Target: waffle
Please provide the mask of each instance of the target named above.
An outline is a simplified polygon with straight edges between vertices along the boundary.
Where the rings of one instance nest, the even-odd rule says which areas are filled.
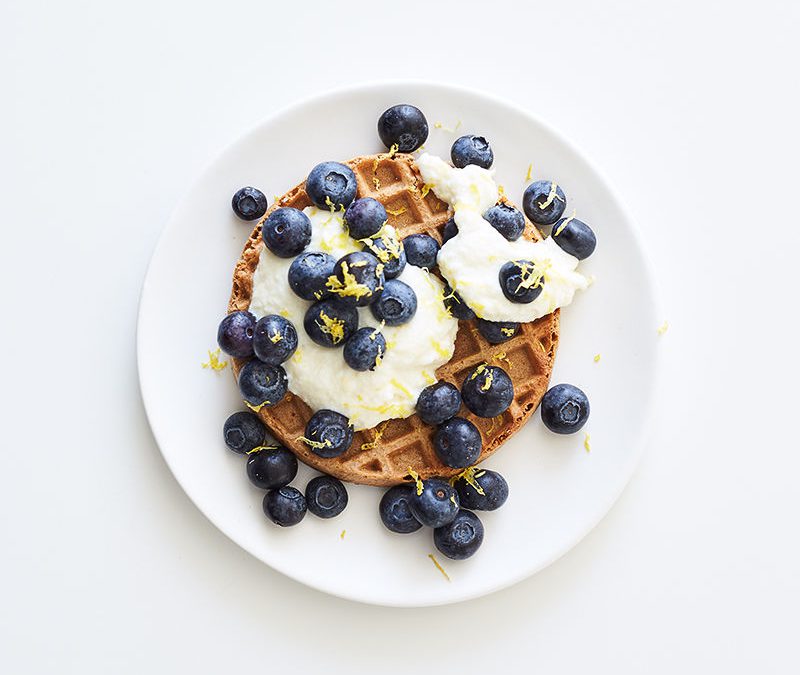
[[[300,460],[322,472],[353,483],[388,486],[403,482],[411,467],[424,479],[433,476],[451,476],[459,472],[442,464],[435,453],[432,442],[434,428],[423,423],[416,414],[404,419],[392,419],[369,429],[356,432],[352,447],[337,458],[321,458],[299,439],[313,412],[301,398],[290,392],[278,405],[261,409],[258,414],[277,439],[294,452]],[[453,358],[436,371],[437,378],[451,382],[459,388],[469,372],[482,362],[498,365],[508,372],[514,384],[515,396],[509,408],[500,416],[490,419],[477,417],[463,407],[459,414],[473,422],[481,432],[484,447],[479,461],[484,461],[518,430],[537,407],[548,386],[558,342],[559,315],[557,311],[534,322],[522,324],[517,335],[503,344],[491,345],[479,334],[474,321],[460,321]],[[416,233],[427,233],[442,242],[441,232],[450,215],[447,204],[437,199],[433,192],[425,190],[412,156],[404,154],[382,154],[355,158],[347,163],[356,173],[359,197],[374,197],[393,213],[389,217],[401,238]],[[252,280],[263,244],[260,232],[262,219],[253,231],[235,268],[228,311],[248,310],[252,293]],[[282,205],[302,209],[312,204],[301,183],[275,202],[266,214]],[[526,220],[524,236],[533,241],[541,238],[535,227]],[[245,361],[233,360],[233,369],[236,376]]]

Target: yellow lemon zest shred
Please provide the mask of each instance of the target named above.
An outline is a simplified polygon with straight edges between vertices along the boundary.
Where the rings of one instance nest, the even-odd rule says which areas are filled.
[[[262,446],[258,446],[246,452],[247,455],[253,454],[259,452],[263,450],[273,450],[278,448],[278,446],[270,445],[264,445]]]
[[[484,384],[480,387],[482,391],[488,391],[491,387],[493,380],[493,371],[489,371],[486,375],[484,380]]]
[[[553,238],[559,236],[570,222],[575,219],[576,214],[576,210],[574,208],[572,214],[561,223],[553,234]]]
[[[524,179],[526,183],[532,179],[532,163],[530,163],[528,167],[526,175]]]
[[[375,328],[371,334],[370,333],[369,337],[371,340],[375,340],[381,329],[383,329],[385,325],[385,320],[382,320],[379,326],[380,327]]]
[[[396,143],[391,146],[389,150],[389,154],[390,158],[394,158],[397,153],[398,153],[399,149],[399,145]]]
[[[254,405],[249,402],[245,400],[244,402],[247,407],[251,410],[256,413],[260,412],[263,407],[271,405],[271,403],[268,399],[258,405]]]
[[[501,197],[504,196],[505,196],[505,190],[503,185],[501,184],[499,184],[497,185],[498,193]]]
[[[493,355],[493,360],[504,361],[511,367],[511,363],[505,351],[501,351]]]
[[[393,386],[397,388],[410,398],[413,398],[413,396],[409,390],[401,383],[395,378],[392,378],[390,382]]]
[[[585,435],[584,443],[584,447],[587,453],[591,451],[590,440],[590,436],[587,432]]]
[[[283,337],[280,333],[276,331],[273,335],[269,336],[270,341],[275,344],[284,339]]]
[[[430,373],[423,369],[422,374],[425,380],[428,385],[434,384],[436,381]]]
[[[539,346],[543,353],[547,354],[548,353],[547,349],[544,344],[544,343],[540,341],[542,340],[538,341]]]
[[[222,349],[207,350],[209,361],[201,363],[202,368],[206,369],[210,369],[217,372],[223,370],[228,364],[228,360],[221,361],[219,357]]]
[[[432,189],[436,186],[433,184],[425,183],[422,188],[421,191],[421,198],[425,198],[430,191]]]
[[[487,364],[484,362],[476,367],[471,376],[470,375],[470,380],[474,380],[475,379],[486,370]]]
[[[398,216],[407,211],[406,207],[402,206],[398,209],[393,210],[391,209],[386,209],[387,213],[388,213],[394,216]]]
[[[358,299],[372,294],[372,290],[365,284],[359,283],[350,270],[347,262],[342,260],[341,267],[341,273],[344,280],[340,280],[336,275],[329,276],[326,285],[329,291],[343,297],[354,297]],[[362,262],[366,265],[366,260]]]
[[[346,534],[346,530],[344,529],[343,529],[340,534],[340,539],[342,540],[344,539]]]
[[[601,354],[599,353],[593,357],[593,361],[596,363],[598,363],[601,359]]]
[[[509,337],[511,337],[516,333],[515,329],[511,328],[504,327],[500,329],[501,333]]]
[[[340,319],[329,317],[324,311],[320,311],[320,320],[323,322],[314,321],[323,333],[331,335],[332,341],[334,344],[338,344],[344,337],[344,321]]]
[[[658,335],[663,335],[668,330],[669,326],[668,322],[665,320],[663,323],[657,330]]]
[[[538,205],[542,210],[550,206],[556,198],[561,199],[557,193],[558,184],[555,182],[551,182],[551,187],[547,197],[544,202],[539,202]]]
[[[449,352],[437,341],[431,337],[431,343],[433,347],[441,357],[445,358],[449,356]]]
[[[293,358],[295,362],[299,364],[302,363],[303,357],[302,349],[298,347],[294,354],[293,353]]]
[[[484,495],[485,493],[483,489],[475,479],[485,472],[480,472],[476,466],[471,466],[464,469],[463,471],[449,479],[450,486],[454,486],[456,482],[460,479],[464,480],[469,485],[480,495]]]
[[[332,447],[331,440],[326,438],[324,442],[320,441],[316,441],[307,438],[303,436],[299,436],[296,440],[304,443],[313,448],[320,449],[326,447]]]
[[[415,482],[416,486],[416,492],[418,496],[422,494],[424,487],[423,482],[420,477],[419,474],[410,467],[409,466],[407,473],[408,476]]]
[[[375,190],[379,190],[381,186],[381,182],[379,178],[375,175],[372,179],[374,186]]]
[[[428,556],[435,566],[449,583],[451,581],[450,577],[438,561],[434,555],[431,552]]]
[[[366,450],[375,448],[382,437],[388,424],[388,420],[386,420],[376,429],[375,435],[372,441],[363,443],[361,446],[361,450]]]

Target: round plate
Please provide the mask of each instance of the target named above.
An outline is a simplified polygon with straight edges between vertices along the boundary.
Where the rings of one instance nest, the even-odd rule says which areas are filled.
[[[278,113],[232,144],[206,169],[178,207],[161,238],[148,270],[141,298],[138,331],[138,361],[142,395],[152,429],[169,468],[197,507],[233,541],[277,570],[312,587],[350,599],[385,605],[419,606],[453,602],[489,593],[525,578],[557,559],[587,534],[609,509],[633,473],[647,431],[656,385],[658,308],[653,280],[636,229],[603,179],[570,143],[527,112],[484,94],[439,84],[402,82],[361,86],[320,96]],[[375,130],[381,111],[398,102],[411,102],[423,110],[432,128],[424,149],[447,159],[452,141],[463,132],[485,134],[494,149],[497,180],[519,205],[529,164],[534,178],[556,179],[568,195],[568,210],[592,225],[599,238],[597,252],[580,267],[597,282],[562,311],[561,341],[552,382],[572,382],[587,391],[593,412],[584,431],[591,435],[591,453],[584,449],[585,433],[560,437],[545,430],[537,413],[485,466],[501,471],[510,484],[510,498],[501,510],[480,515],[486,527],[484,545],[472,559],[455,563],[436,553],[429,530],[397,536],[384,529],[376,512],[382,489],[349,485],[350,504],[339,518],[324,521],[309,514],[299,526],[282,530],[266,520],[261,507],[263,493],[247,481],[243,458],[225,449],[220,429],[228,414],[243,407],[229,369],[218,372],[200,367],[215,343],[217,325],[227,309],[232,270],[252,226],[234,218],[229,199],[240,186],[255,185],[271,199],[299,183],[316,163],[383,151]],[[314,472],[303,466],[294,484],[302,490]],[[449,582],[428,557],[433,553],[447,572]]]

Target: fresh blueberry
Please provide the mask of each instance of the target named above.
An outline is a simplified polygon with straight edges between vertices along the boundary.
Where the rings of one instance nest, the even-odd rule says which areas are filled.
[[[461,394],[466,407],[477,416],[487,418],[496,417],[507,410],[514,398],[514,390],[511,378],[502,368],[495,366],[481,365],[466,377],[462,385]]]
[[[383,272],[386,279],[393,279],[400,275],[405,267],[407,261],[403,243],[395,234],[384,233],[383,235],[369,240],[365,242],[365,250],[371,251],[380,261],[383,265]]]
[[[262,217],[266,212],[268,204],[266,196],[259,190],[253,187],[248,186],[242,188],[235,193],[232,199],[232,208],[236,215],[241,219],[247,221],[251,221]]]
[[[552,237],[562,250],[580,260],[587,258],[594,252],[597,243],[595,234],[587,224],[580,220],[574,218],[562,219],[553,226]]]
[[[348,450],[354,438],[354,430],[348,418],[337,412],[326,409],[322,409],[314,413],[306,426],[305,435],[305,440],[315,454],[325,458],[337,457]]]
[[[373,302],[380,294],[385,281],[383,266],[379,264],[379,260],[369,252],[360,251],[347,254],[337,261],[334,269],[334,273],[328,280],[326,285],[329,292],[337,298],[342,304],[350,306],[366,306]]]
[[[267,428],[255,413],[248,411],[239,411],[230,415],[224,424],[223,434],[227,447],[233,451],[242,454],[246,454],[256,447],[263,445],[266,438]]]
[[[399,152],[409,153],[417,150],[427,139],[429,130],[427,121],[422,112],[414,106],[406,104],[394,105],[382,113],[378,121],[378,134],[381,140],[388,149],[397,144]]]
[[[305,186],[308,196],[315,205],[322,209],[346,209],[353,201],[356,195],[357,189],[355,174],[348,166],[337,162],[328,161],[320,163],[313,168],[307,177]]]
[[[445,224],[443,229],[442,236],[442,245],[454,237],[458,234],[458,228],[455,222],[454,218],[450,218]]]
[[[285,527],[296,525],[305,517],[307,509],[306,500],[302,493],[291,485],[271,490],[265,495],[263,502],[263,509],[265,514],[271,521],[280,526]]]
[[[454,417],[440,424],[434,435],[433,440],[434,449],[439,459],[447,466],[454,468],[465,468],[474,464],[478,459],[482,450],[482,439],[479,431],[476,426],[466,419],[459,417]]]
[[[356,371],[373,371],[386,353],[386,341],[382,333],[375,329],[368,327],[364,327],[355,332],[346,343],[343,350],[343,356],[346,363]]]
[[[311,240],[312,228],[311,222],[307,215],[298,209],[287,207],[283,207],[273,211],[262,224],[262,236],[265,244],[270,251],[278,257],[291,258],[301,253]]]
[[[305,495],[308,509],[312,514],[325,519],[337,516],[344,510],[348,502],[348,493],[343,483],[339,480],[330,476],[323,475],[313,478],[307,485]]]
[[[218,328],[217,339],[220,349],[227,354],[236,358],[250,358],[253,354],[253,340],[256,322],[255,316],[248,311],[234,311],[226,316],[220,323]]]
[[[483,215],[483,218],[491,224],[505,238],[510,241],[515,241],[520,238],[524,230],[525,222],[522,212],[513,207],[503,203],[490,207]]]
[[[461,320],[468,321],[476,318],[475,313],[467,305],[461,296],[457,292],[453,291],[449,285],[446,285],[444,291],[444,305],[448,312],[455,318]]]
[[[292,356],[297,348],[298,344],[298,336],[294,325],[287,319],[279,315],[268,315],[260,319],[256,324],[253,346],[256,357],[262,361],[274,365],[279,365]]]
[[[487,511],[496,510],[504,504],[508,497],[508,485],[502,474],[489,470],[478,470],[474,476],[474,481],[480,487],[482,494],[462,478],[456,481],[455,486],[460,498],[460,505],[464,508]]]
[[[504,296],[510,301],[515,303],[526,304],[534,301],[542,292],[545,278],[537,274],[532,262],[524,260],[505,262],[499,273],[499,283]]]
[[[427,424],[434,426],[438,425],[455,416],[459,411],[461,404],[461,396],[458,389],[449,382],[440,381],[423,389],[417,400],[416,411],[422,421]]]
[[[514,322],[494,322],[482,319],[478,319],[477,325],[479,333],[491,344],[499,344],[509,340],[517,334],[521,324]]]
[[[422,268],[432,269],[437,263],[437,257],[440,247],[437,241],[429,235],[420,233],[411,235],[403,239],[403,246],[408,264]]]
[[[549,430],[559,434],[570,434],[578,431],[585,425],[590,413],[589,401],[585,393],[580,389],[570,384],[558,384],[547,391],[541,401],[541,412],[542,420]]]
[[[324,299],[312,304],[306,312],[304,319],[304,329],[312,340],[323,347],[342,347],[358,327],[358,313],[356,308],[344,304],[336,299]]]
[[[380,517],[386,528],[392,532],[406,534],[414,532],[420,529],[422,525],[412,514],[410,504],[416,486],[406,485],[398,485],[388,489],[380,500],[379,509]]]
[[[453,144],[451,150],[451,159],[454,166],[458,168],[462,168],[468,165],[476,165],[485,169],[489,169],[494,161],[493,151],[485,137],[474,135],[465,135],[457,139]]]
[[[461,509],[452,522],[434,530],[434,543],[437,549],[445,556],[454,560],[463,560],[472,556],[482,544],[484,536],[484,527],[477,515],[467,509]]]
[[[292,262],[288,271],[288,282],[290,287],[300,298],[312,301],[321,299],[330,295],[326,285],[328,278],[334,274],[336,259],[327,253],[319,252],[305,252],[296,257]]]
[[[246,468],[248,477],[256,487],[267,490],[286,486],[295,478],[298,468],[298,463],[294,454],[284,447],[280,446],[273,448],[265,448],[249,455]]]
[[[387,213],[384,206],[377,200],[368,197],[354,200],[347,208],[344,215],[344,223],[348,230],[349,236],[354,239],[359,240],[372,237],[379,232],[388,219]]]
[[[411,320],[417,310],[417,298],[412,288],[400,280],[392,279],[386,281],[383,291],[376,301],[370,306],[373,316],[379,321],[385,321],[387,326],[395,326],[403,324]]]
[[[250,359],[240,371],[238,384],[241,393],[245,401],[254,406],[272,407],[282,400],[288,389],[288,382],[286,373],[281,366],[268,364],[256,359]]]
[[[454,488],[447,481],[437,478],[431,478],[424,481],[421,493],[417,494],[418,490],[412,485],[411,495],[409,504],[413,516],[421,523],[426,526],[436,528],[451,522],[455,517],[459,508],[458,496]]]
[[[561,218],[566,206],[566,198],[562,189],[551,181],[541,180],[532,183],[525,189],[523,197],[523,207],[525,214],[532,222],[538,225],[551,225]]]

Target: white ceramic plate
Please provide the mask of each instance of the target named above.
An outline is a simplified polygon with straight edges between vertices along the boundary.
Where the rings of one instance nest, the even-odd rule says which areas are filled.
[[[196,506],[231,539],[276,570],[323,591],[364,602],[403,606],[443,604],[483,595],[523,579],[557,559],[584,537],[609,510],[632,474],[644,442],[656,387],[658,306],[652,277],[636,229],[603,179],[569,142],[525,111],[483,94],[439,84],[402,82],[356,87],[305,101],[271,117],[227,148],[203,173],[173,215],[154,254],[142,292],[138,330],[138,360],[142,394],[152,429],[169,467]],[[435,552],[430,530],[404,536],[385,531],[376,512],[382,489],[349,485],[350,503],[342,516],[325,522],[309,514],[299,526],[283,530],[269,523],[261,511],[263,492],[248,484],[242,458],[225,449],[220,433],[226,415],[242,407],[229,368],[219,373],[200,368],[208,349],[215,347],[216,326],[226,311],[232,269],[252,227],[233,217],[229,198],[242,185],[256,185],[271,198],[296,185],[317,162],[383,151],[376,134],[376,120],[384,108],[407,101],[423,109],[432,129],[424,149],[448,158],[451,142],[462,133],[481,133],[491,140],[498,179],[512,200],[520,204],[528,165],[533,164],[533,178],[553,178],[565,189],[570,209],[595,228],[599,241],[596,253],[581,266],[597,283],[563,311],[561,341],[552,382],[571,382],[586,390],[593,409],[585,431],[591,434],[591,453],[584,450],[584,433],[565,437],[547,433],[538,414],[486,464],[508,478],[511,497],[501,510],[481,515],[486,531],[483,548],[470,560],[455,563],[437,555],[451,579],[448,583],[427,555]],[[303,490],[313,471],[303,466],[294,484]],[[447,131],[460,121],[459,135]]]

